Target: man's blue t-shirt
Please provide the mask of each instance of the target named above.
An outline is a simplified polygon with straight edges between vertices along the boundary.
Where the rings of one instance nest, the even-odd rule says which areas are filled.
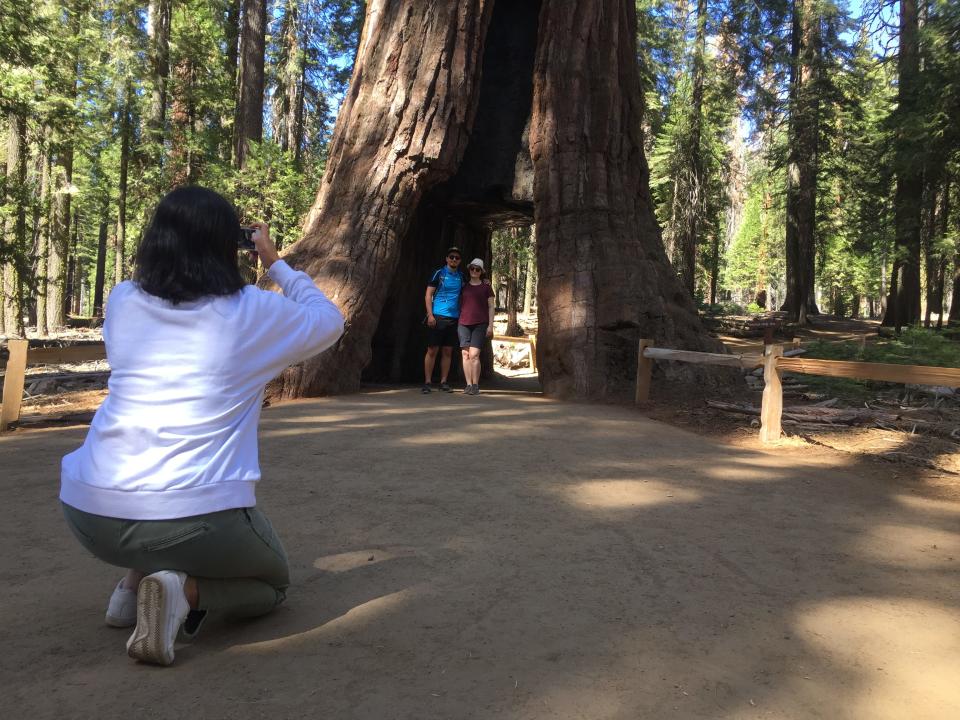
[[[434,273],[428,285],[436,288],[433,300],[432,310],[434,315],[458,318],[460,310],[460,293],[464,283],[463,274],[458,271],[452,271],[446,265]]]

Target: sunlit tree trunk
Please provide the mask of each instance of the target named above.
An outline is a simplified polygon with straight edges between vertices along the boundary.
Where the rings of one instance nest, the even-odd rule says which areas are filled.
[[[799,325],[807,324],[807,314],[817,312],[814,291],[816,247],[815,241],[818,150],[819,91],[816,84],[820,61],[820,17],[815,0],[793,0],[793,10],[790,82],[789,146],[787,163],[786,228],[786,271],[787,293],[783,309],[789,312]]]
[[[251,141],[259,142],[262,138],[263,118],[265,41],[266,27],[266,0],[243,0],[241,22],[240,57],[236,124],[234,135],[234,159],[236,167],[241,168],[245,165],[246,154]]]
[[[909,123],[901,120],[895,138],[895,158],[896,188],[894,201],[895,245],[895,277],[891,278],[891,291],[882,325],[899,328],[919,322],[921,315],[920,250],[921,244],[922,152],[915,139],[917,129],[911,124],[916,116],[920,86],[918,0],[903,0],[900,4],[900,30],[898,64],[898,110],[903,118],[911,119]]]
[[[540,379],[546,393],[560,397],[624,399],[633,395],[639,337],[652,337],[659,346],[716,351],[721,347],[701,327],[691,300],[668,263],[654,217],[640,127],[642,108],[635,47],[635,7],[620,0],[524,1],[494,5],[488,0],[448,3],[437,0],[370,1],[351,85],[337,120],[325,176],[302,237],[285,255],[292,264],[307,271],[346,313],[347,331],[334,348],[284,373],[273,392],[290,397],[355,390],[367,364],[389,365],[399,353],[395,328],[412,321],[412,309],[423,315],[422,297],[429,269],[440,266],[442,247],[457,243],[467,257],[487,255],[490,230],[473,221],[460,205],[438,205],[456,186],[473,180],[460,165],[468,145],[484,138],[474,127],[483,76],[492,76],[493,66],[486,68],[485,43],[498,43],[514,31],[518,55],[529,50],[532,83],[525,98],[516,96],[513,108],[524,113],[511,135],[483,147],[486,152],[469,172],[483,173],[501,159],[512,169],[525,161],[530,167],[537,250]],[[534,18],[528,34],[509,22],[488,37],[489,22],[502,13]],[[384,305],[395,282],[410,285],[394,304]],[[691,368],[667,367],[666,375],[691,379]],[[511,200],[503,212],[526,213],[526,205]],[[503,76],[509,81],[522,76],[516,66]],[[420,205],[428,193],[437,202]],[[502,98],[495,86],[490,97]],[[500,119],[511,119],[498,107]]]

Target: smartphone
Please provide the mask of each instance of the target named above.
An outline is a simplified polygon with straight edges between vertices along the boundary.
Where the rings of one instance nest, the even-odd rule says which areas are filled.
[[[241,232],[238,238],[238,249],[246,251],[255,251],[256,249],[255,245],[252,240],[253,234],[257,231],[257,227],[241,226]]]

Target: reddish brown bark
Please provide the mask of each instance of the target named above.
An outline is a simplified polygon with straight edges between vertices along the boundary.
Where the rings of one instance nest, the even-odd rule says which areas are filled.
[[[535,173],[535,210],[538,239],[539,363],[544,391],[557,397],[622,398],[633,392],[638,337],[652,338],[658,346],[715,351],[719,345],[702,331],[689,294],[681,287],[665,255],[654,216],[640,122],[642,105],[635,50],[635,5],[615,0],[592,0],[573,3],[551,2],[544,5],[535,73],[531,149]],[[684,371],[680,367],[667,367],[671,376]]]
[[[327,170],[313,208],[306,221],[304,237],[290,248],[285,258],[310,274],[347,315],[347,329],[338,344],[327,352],[287,371],[276,388],[281,395],[290,397],[352,391],[359,386],[361,372],[371,360],[371,343],[400,260],[400,244],[409,231],[424,192],[455,174],[467,143],[479,92],[479,62],[492,5],[491,0],[398,2],[370,1],[349,91],[331,141]]]
[[[702,330],[691,302],[666,259],[652,209],[640,122],[642,103],[636,60],[634,6],[621,0],[586,0],[576,3],[530,0],[494,4],[489,0],[458,2],[370,2],[350,88],[334,132],[326,174],[301,239],[285,255],[292,264],[307,271],[342,308],[348,320],[345,335],[333,349],[286,372],[272,390],[278,395],[292,397],[356,390],[363,370],[376,377],[416,379],[410,369],[422,364],[423,344],[413,329],[423,314],[422,297],[429,271],[440,266],[444,246],[458,244],[466,257],[490,258],[490,228],[536,224],[541,378],[546,393],[562,397],[625,399],[632,396],[639,337],[650,337],[663,346],[716,351],[720,346]],[[667,374],[687,372],[689,367],[666,369]]]

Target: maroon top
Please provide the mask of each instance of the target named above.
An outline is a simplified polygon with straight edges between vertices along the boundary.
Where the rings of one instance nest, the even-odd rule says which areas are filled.
[[[494,296],[491,285],[484,283],[477,285],[466,283],[463,287],[461,293],[461,305],[459,319],[459,325],[472,325],[482,323],[489,323],[488,299]]]

